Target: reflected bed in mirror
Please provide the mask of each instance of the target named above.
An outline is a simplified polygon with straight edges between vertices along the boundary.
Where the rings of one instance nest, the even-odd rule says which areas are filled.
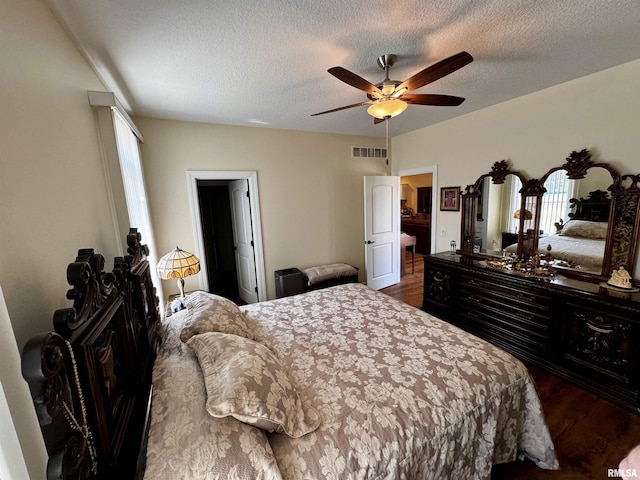
[[[561,204],[571,211],[560,214],[559,221],[555,222],[553,229],[557,231],[552,234],[545,234],[543,229],[538,241],[538,253],[542,255],[549,260],[554,259],[557,267],[578,269],[583,273],[601,274],[608,230],[608,219],[611,200],[607,193],[601,190],[596,190],[588,194],[587,198],[572,198]],[[517,250],[517,243],[504,248],[508,254],[515,254]],[[543,198],[542,215],[546,212]],[[557,211],[562,212],[562,207]]]

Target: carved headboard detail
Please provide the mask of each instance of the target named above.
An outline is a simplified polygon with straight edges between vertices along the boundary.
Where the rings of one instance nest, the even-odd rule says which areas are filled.
[[[49,455],[47,479],[136,478],[142,475],[142,458],[138,458],[141,445],[145,444],[151,388],[151,370],[159,344],[158,331],[160,319],[157,300],[146,255],[148,251],[135,228],[130,230],[127,240],[129,256],[115,258],[113,272],[104,272],[104,258],[90,249],[82,249],[67,270],[67,280],[71,287],[66,297],[74,302],[72,307],[56,311],[54,315],[54,330],[32,337],[23,348],[22,366],[23,375],[29,384]]]
[[[567,215],[571,219],[576,219],[600,222],[607,222],[609,218],[611,199],[606,191],[596,190],[588,193],[587,198],[573,198],[569,200],[569,207],[572,211]]]

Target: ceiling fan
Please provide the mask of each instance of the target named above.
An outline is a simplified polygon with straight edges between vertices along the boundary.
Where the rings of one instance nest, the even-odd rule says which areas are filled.
[[[468,53],[463,51],[438,62],[422,70],[403,82],[389,79],[389,70],[397,60],[397,56],[393,54],[382,55],[377,60],[378,65],[385,71],[385,79],[380,83],[376,85],[340,66],[332,67],[328,71],[331,75],[344,82],[367,93],[368,100],[361,102],[313,114],[315,116],[347,109],[364,105],[370,105],[366,111],[374,117],[374,123],[380,123],[403,112],[409,104],[440,106],[459,106],[465,99],[457,96],[430,94],[412,94],[408,93],[435,81],[459,69],[473,61],[473,57]]]

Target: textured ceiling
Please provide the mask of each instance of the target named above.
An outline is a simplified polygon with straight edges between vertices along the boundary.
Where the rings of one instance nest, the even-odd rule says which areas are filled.
[[[389,123],[390,135],[397,135],[636,59],[640,57],[640,0],[398,0],[392,1],[350,0],[233,0],[45,0],[108,87],[134,115],[194,121],[312,131],[385,136],[385,124],[374,125],[364,106],[315,117],[310,114],[366,100],[366,94],[340,81],[326,72],[329,67],[341,66],[376,84],[382,81],[385,73],[375,64],[378,55],[394,53],[399,59],[391,71],[391,78],[402,81],[428,65],[464,50],[472,54],[475,62],[414,92],[465,96],[466,100],[460,107],[412,106]]]

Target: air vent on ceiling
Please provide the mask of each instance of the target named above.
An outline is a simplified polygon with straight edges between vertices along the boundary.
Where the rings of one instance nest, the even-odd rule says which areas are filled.
[[[354,146],[352,149],[352,158],[378,158],[387,159],[387,148],[379,148],[365,147]]]

